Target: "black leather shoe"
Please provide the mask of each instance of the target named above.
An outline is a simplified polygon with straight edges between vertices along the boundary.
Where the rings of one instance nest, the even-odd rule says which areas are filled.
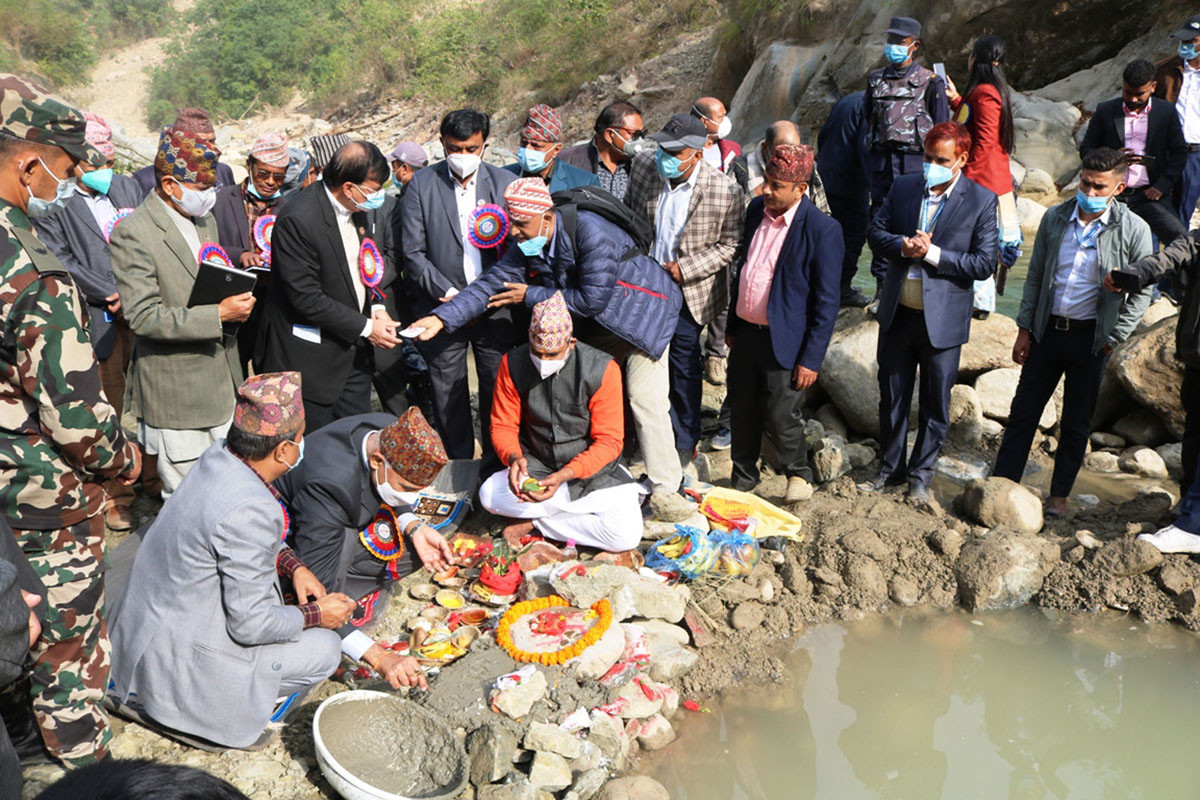
[[[841,307],[866,307],[872,300],[860,290],[854,287],[848,287],[842,291],[840,302]]]
[[[907,498],[915,505],[924,505],[929,504],[932,496],[928,485],[912,483],[909,487]]]
[[[885,489],[889,482],[889,476],[880,473],[867,481],[860,482],[858,485],[859,490],[864,492],[877,493],[881,492]]]

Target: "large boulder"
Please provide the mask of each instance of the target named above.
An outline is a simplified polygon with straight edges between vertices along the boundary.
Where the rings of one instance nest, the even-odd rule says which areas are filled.
[[[1070,103],[1055,101],[1022,92],[1012,92],[1012,103],[1015,152],[1019,153],[1019,160],[1028,169],[1040,169],[1049,175],[1056,184],[1063,184],[1069,180],[1078,161],[1078,153],[1074,135],[1081,118],[1080,110]]]
[[[964,546],[955,565],[955,570],[961,603],[969,610],[988,610],[1012,607],[1026,603],[1040,590],[1045,578],[1058,562],[1061,550],[1057,543],[1026,533],[999,530],[970,542]]]
[[[1131,339],[1112,355],[1112,369],[1125,388],[1137,401],[1160,417],[1172,435],[1178,438],[1182,436],[1184,427],[1184,414],[1180,398],[1183,373],[1183,366],[1175,357],[1175,339],[1176,319],[1168,318],[1159,321],[1143,334]]]
[[[959,365],[960,381],[967,377],[973,377],[983,372],[999,368],[1012,366],[1011,354],[1013,345],[1018,333],[1018,328],[1014,319],[994,312],[985,319],[972,319],[970,326],[970,337],[967,343],[962,346]]]
[[[1008,421],[1009,411],[1018,386],[1021,370],[1017,367],[1006,367],[981,374],[976,381],[974,387],[981,403],[983,415],[1004,423]],[[1053,399],[1044,406],[1038,425],[1043,430],[1048,430],[1054,427],[1058,418],[1058,408]]]
[[[1162,457],[1154,450],[1144,446],[1135,446],[1122,453],[1119,458],[1119,466],[1122,471],[1149,478],[1162,479],[1168,478],[1168,469]]]
[[[1004,528],[1027,533],[1035,533],[1041,529],[1044,520],[1041,501],[1027,488],[1006,478],[990,477],[969,482],[961,497],[963,511],[973,520],[989,528]]]
[[[819,383],[839,410],[850,428],[863,434],[879,436],[879,397],[876,350],[878,335],[878,324],[861,310],[848,308],[840,311],[820,374]]]
[[[977,392],[973,387],[962,384],[952,386],[949,405],[949,428],[946,440],[969,447],[979,446],[982,436],[983,416],[983,407]]]
[[[1148,331],[1162,320],[1178,316],[1180,309],[1164,296],[1149,305],[1131,338],[1137,338]]]
[[[1026,169],[1023,181],[1019,185],[1020,195],[1047,207],[1056,204],[1058,199],[1058,188],[1052,176],[1042,169],[1032,167]]]
[[[1168,431],[1162,420],[1152,412],[1144,408],[1138,408],[1131,413],[1123,417],[1113,424],[1112,431],[1125,439],[1133,445],[1142,445],[1155,448],[1167,439]]]
[[[1049,208],[1026,197],[1018,197],[1016,203],[1020,228],[1025,241],[1033,242],[1042,219]]]
[[[767,46],[759,55],[739,85],[729,108],[729,115],[733,124],[732,139],[743,143],[748,147],[762,139],[765,128],[777,120],[790,118],[802,91],[827,55],[830,44],[820,44],[807,46],[776,42]]]

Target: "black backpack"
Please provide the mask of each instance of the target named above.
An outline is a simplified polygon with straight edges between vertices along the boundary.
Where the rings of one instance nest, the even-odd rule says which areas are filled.
[[[566,231],[574,247],[576,239],[577,211],[583,210],[595,213],[624,230],[634,240],[634,246],[620,260],[626,260],[638,254],[648,255],[655,239],[654,231],[650,223],[610,193],[595,185],[586,185],[554,193],[551,198],[561,214]]]

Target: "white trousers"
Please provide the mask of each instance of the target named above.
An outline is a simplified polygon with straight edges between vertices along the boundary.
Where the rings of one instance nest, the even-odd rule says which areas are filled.
[[[673,493],[679,489],[683,475],[675,445],[675,438],[670,419],[670,379],[668,367],[669,346],[660,359],[653,359],[641,350],[635,349],[625,358],[623,366],[625,389],[647,474],[655,491],[662,490]]]
[[[542,502],[522,502],[512,492],[508,483],[508,469],[495,473],[481,485],[479,493],[481,504],[493,515],[532,521],[536,529],[546,538],[561,542],[573,540],[579,545],[617,552],[633,549],[641,542],[643,527],[637,484],[632,482],[595,491],[577,500],[571,501],[566,483],[562,484],[553,496]]]

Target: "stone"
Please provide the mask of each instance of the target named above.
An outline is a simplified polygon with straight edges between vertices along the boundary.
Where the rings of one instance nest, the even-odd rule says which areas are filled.
[[[518,719],[527,715],[534,705],[545,696],[547,689],[547,681],[542,671],[535,671],[532,676],[513,687],[503,690],[493,690],[491,694],[491,702],[494,708],[513,719]]]
[[[1150,478],[1167,479],[1168,475],[1167,467],[1163,459],[1156,451],[1144,446],[1135,446],[1123,452],[1119,458],[1119,466],[1122,471]]]
[[[609,598],[629,581],[631,573],[629,569],[611,564],[601,563],[594,566],[589,564],[585,575],[572,574],[566,578],[556,578],[551,581],[551,585],[557,594],[580,608],[590,607],[602,599]],[[574,562],[564,562],[569,565]]]
[[[1080,529],[1075,532],[1074,537],[1075,541],[1086,549],[1091,550],[1098,550],[1103,546],[1103,542],[1091,531],[1086,529]]]
[[[527,778],[522,777],[513,782],[501,784],[496,784],[480,787],[476,794],[477,800],[541,800],[538,796],[538,789]]]
[[[618,769],[623,765],[624,756],[627,751],[627,742],[625,738],[623,724],[617,719],[606,714],[600,714],[595,716],[589,729],[587,741],[596,746],[604,756]]]
[[[1140,405],[1159,417],[1173,437],[1181,439],[1184,428],[1184,414],[1181,401],[1183,366],[1175,356],[1175,333],[1177,322],[1175,318],[1167,318],[1158,322],[1143,334],[1133,336],[1113,353],[1110,360],[1110,368],[1126,389]],[[1162,443],[1163,439],[1148,441],[1126,436],[1133,444],[1144,444],[1152,447]],[[1125,435],[1122,431],[1113,428],[1115,432]]]
[[[1094,451],[1085,455],[1083,461],[1083,466],[1087,469],[1098,472],[1102,472],[1111,473],[1120,471],[1120,459],[1118,455],[1114,453],[1102,451]]]
[[[1019,186],[1020,195],[1046,206],[1054,205],[1057,201],[1058,189],[1053,178],[1044,170],[1036,168],[1027,168],[1023,180]]]
[[[655,780],[646,776],[631,776],[612,780],[605,785],[598,796],[598,800],[670,800],[669,792],[662,784]]]
[[[1122,449],[1126,447],[1126,440],[1117,434],[1100,431],[1091,433],[1090,440],[1093,447],[1099,449]]]
[[[849,443],[842,447],[844,456],[851,469],[857,469],[869,466],[876,459],[876,453],[874,449],[866,445],[859,443]]]
[[[820,66],[827,48],[822,43],[815,46],[775,42],[766,46],[758,55],[738,85],[728,109],[733,123],[731,135],[738,141],[747,143],[747,150],[761,139],[766,126],[779,119],[787,119],[791,117],[801,90]]]
[[[534,751],[554,753],[565,758],[572,759],[579,757],[582,751],[582,742],[572,734],[556,725],[536,721],[531,724],[524,737],[523,746]]]
[[[536,752],[529,773],[529,781],[533,786],[553,791],[564,789],[570,786],[572,782],[572,774],[570,766],[562,756],[549,752]]]
[[[902,607],[911,607],[918,603],[920,595],[920,588],[916,583],[905,577],[897,575],[893,577],[889,585],[889,595],[893,602]]]
[[[1028,169],[1022,186],[1030,182],[1030,172],[1041,169],[1051,180],[1050,188],[1069,182],[1078,163],[1078,152],[1074,134],[1080,123],[1081,111],[1070,103],[1055,101],[1027,93],[1013,91],[1011,95],[1014,135],[1014,152],[1019,153],[1021,162]]]
[[[820,483],[827,483],[848,472],[851,468],[845,456],[841,445],[830,437],[824,437],[817,441],[813,446],[809,459],[815,482]]]
[[[960,354],[959,371],[960,380],[971,378],[990,370],[1011,366],[1012,348],[1018,333],[1016,322],[1010,317],[998,313],[989,315],[985,320],[973,318],[970,323],[969,340],[962,346]]]
[[[984,417],[981,427],[982,434],[985,439],[998,439],[1004,434],[1004,428],[1002,424],[995,420]]]
[[[1083,508],[1094,508],[1098,506],[1100,502],[1100,499],[1096,494],[1083,494],[1073,495],[1073,499]]]
[[[990,471],[990,466],[989,462],[981,458],[964,454],[957,456],[943,454],[938,457],[934,468],[936,473],[959,485],[963,485],[971,480],[987,477]]]
[[[879,396],[876,353],[878,324],[861,309],[843,308],[839,313],[820,373],[818,382],[841,413],[849,428],[865,435],[879,436]]]
[[[577,675],[582,678],[599,679],[620,659],[625,647],[625,637],[619,626],[613,624],[604,633],[598,641],[577,656],[565,662],[565,666],[573,667]]]
[[[997,529],[985,537],[973,540],[964,546],[955,567],[960,600],[968,610],[977,611],[1014,607],[1028,602],[1041,588],[1045,578],[1059,560],[1061,551],[1057,544],[1030,534]]]
[[[660,711],[666,718],[671,719],[675,716],[678,710],[680,702],[680,696],[678,691],[671,686],[659,683],[657,688],[663,699],[663,705]]]
[[[870,530],[861,528],[850,531],[841,537],[841,545],[849,552],[870,557],[878,561],[884,561],[891,557],[893,553],[892,548],[884,542],[877,534]]]
[[[1163,319],[1179,316],[1179,308],[1164,296],[1148,306],[1132,336],[1138,336],[1145,333]]]
[[[1105,544],[1096,554],[1094,562],[1097,567],[1117,577],[1125,577],[1143,574],[1156,568],[1163,563],[1163,553],[1150,543],[1133,538],[1123,538]]]
[[[848,429],[845,421],[835,405],[831,403],[826,403],[819,408],[814,416],[815,420],[820,422],[825,432],[839,436],[844,440],[848,438]]]
[[[654,715],[660,711],[663,703],[662,697],[656,693],[654,698],[647,697],[640,684],[646,679],[634,679],[623,685],[618,691],[618,697],[627,701],[619,714],[624,719],[644,719]]]
[[[1123,437],[1132,445],[1141,445],[1149,447],[1155,447],[1163,443],[1167,438],[1168,432],[1162,421],[1152,412],[1143,408],[1139,408],[1118,420],[1112,427],[1115,432]]]
[[[957,560],[965,538],[960,532],[947,528],[941,528],[930,533],[928,537],[928,543],[933,550],[943,555],[951,561]]]
[[[1193,582],[1186,572],[1173,564],[1164,564],[1158,573],[1157,580],[1163,590],[1172,595],[1177,596],[1192,587]]]
[[[1177,479],[1181,478],[1183,469],[1182,450],[1182,444],[1179,442],[1174,442],[1155,447],[1155,451],[1163,461],[1165,467],[1169,476],[1173,479]],[[1181,487],[1186,491],[1186,487]]]
[[[676,734],[669,721],[661,714],[656,714],[641,723],[637,739],[642,749],[649,751],[659,750],[665,747],[675,740]]]
[[[976,380],[974,387],[980,400],[983,415],[1004,423],[1008,421],[1008,416],[1012,401],[1017,389],[1021,370],[1015,367],[1008,367],[984,373]],[[1052,429],[1058,420],[1058,411],[1054,402],[1048,402],[1043,409],[1039,422],[1039,428],[1044,431]]]
[[[624,583],[613,594],[611,598],[614,619],[620,621],[635,617],[650,619],[661,619],[673,623],[677,623],[682,620],[691,596],[688,587],[682,584],[671,586],[655,578],[638,574],[631,574],[626,568]]]
[[[765,610],[763,605],[757,602],[752,601],[739,604],[733,611],[731,617],[731,624],[736,630],[743,631],[754,629],[761,625],[765,617]]]
[[[661,490],[652,493],[649,500],[650,508],[653,519],[664,522],[682,522],[696,513],[696,505],[680,495],[676,492]]]
[[[648,643],[657,639],[672,642],[678,645],[686,645],[689,641],[689,633],[684,627],[661,620],[640,620],[636,622],[622,624],[638,628],[647,638]]]
[[[486,724],[468,734],[466,741],[466,750],[469,757],[470,782],[478,788],[503,779],[512,769],[512,764],[517,748],[517,741],[515,735],[500,725]]]
[[[607,770],[600,768],[594,768],[581,773],[576,777],[569,790],[578,800],[589,800],[597,794],[608,778]]]
[[[680,522],[667,522],[651,519],[644,522],[643,539],[656,540],[673,537],[679,533],[677,525],[695,528],[707,532],[710,528],[710,521],[692,504],[693,514]]]
[[[1112,433],[1112,426],[1120,419],[1138,408],[1137,404],[1111,369],[1105,369],[1102,373],[1095,410],[1092,417],[1091,426],[1093,430],[1100,430]],[[1123,442],[1122,447],[1129,443]]]
[[[855,555],[848,558],[844,573],[844,578],[848,590],[858,595],[860,599],[858,605],[864,608],[874,608],[883,604],[886,600],[888,592],[887,582],[878,563],[867,557]]]
[[[1048,209],[1047,207],[1023,196],[1019,196],[1016,203],[1020,228],[1025,241],[1033,241],[1043,218]]]
[[[687,647],[680,646],[672,650],[653,655],[649,672],[651,678],[660,682],[673,682],[689,672],[699,661],[699,655]]]
[[[1177,608],[1184,614],[1190,614],[1195,611],[1200,600],[1196,588],[1184,590],[1176,599]]]
[[[982,438],[983,408],[978,394],[973,387],[962,384],[955,384],[951,390],[949,405],[949,428],[947,434],[947,441],[967,447],[978,447]]]
[[[1027,488],[1006,478],[992,477],[969,482],[961,497],[962,508],[970,518],[989,528],[1003,527],[1022,532],[1034,533],[1040,530],[1044,522],[1041,501]]]

